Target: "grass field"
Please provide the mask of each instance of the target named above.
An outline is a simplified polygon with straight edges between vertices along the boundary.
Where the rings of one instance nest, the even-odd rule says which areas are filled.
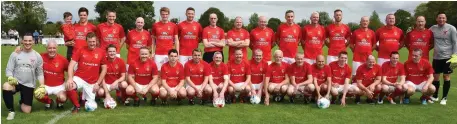
[[[1,123],[35,123],[39,124],[54,121],[58,124],[75,123],[121,123],[125,124],[130,123],[225,123],[322,123],[359,123],[363,124],[370,123],[424,123],[455,124],[457,121],[453,120],[457,115],[457,83],[456,85],[457,77],[455,73],[451,76],[453,83],[448,98],[448,102],[446,106],[441,105],[437,103],[425,105],[421,105],[418,98],[421,95],[414,95],[410,104],[406,105],[392,105],[388,104],[378,105],[370,105],[363,103],[359,105],[355,105],[352,99],[348,99],[348,104],[345,108],[338,105],[332,105],[327,110],[319,109],[313,104],[304,105],[301,100],[297,100],[295,104],[285,103],[273,103],[269,106],[245,104],[230,104],[221,109],[215,108],[208,104],[204,106],[198,105],[191,106],[186,104],[179,106],[170,101],[170,106],[150,106],[147,104],[143,104],[139,107],[135,107],[118,105],[116,109],[112,110],[103,109],[99,107],[95,112],[87,112],[83,111],[74,115],[68,114],[72,105],[68,100],[65,106],[65,110],[53,110],[45,111],[43,104],[35,100],[33,106],[33,111],[30,115],[21,113],[17,102],[19,98],[18,94],[15,95],[16,119],[11,121],[6,121],[7,111],[5,105],[1,105]],[[10,46],[2,46],[1,49],[1,83],[5,82],[5,69],[9,57],[14,48]],[[407,60],[407,52],[405,48],[400,51],[402,63]],[[45,47],[40,45],[33,48],[39,52],[45,52]],[[65,55],[66,47],[61,46],[58,51],[61,55]],[[126,50],[122,49],[122,58],[126,59]],[[353,59],[349,59],[350,66]],[[325,47],[323,51],[328,51]],[[352,58],[351,54],[348,58]]]

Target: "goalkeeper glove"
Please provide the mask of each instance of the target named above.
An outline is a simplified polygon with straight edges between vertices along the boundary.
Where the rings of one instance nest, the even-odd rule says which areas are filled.
[[[15,78],[11,76],[9,76],[8,79],[8,83],[14,86],[18,84],[18,80]]]
[[[457,54],[453,54],[451,57],[451,59],[450,59],[445,63],[450,63],[450,67],[451,69],[455,69],[457,66]]]
[[[40,99],[41,99],[45,96],[46,92],[45,87],[42,85],[38,87],[34,92],[34,94],[35,98]]]

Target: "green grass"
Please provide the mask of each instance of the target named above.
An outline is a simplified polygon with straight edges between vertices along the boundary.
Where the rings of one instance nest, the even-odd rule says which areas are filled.
[[[202,106],[198,105],[190,106],[185,104],[180,106],[176,105],[172,101],[170,106],[150,106],[145,104],[139,107],[127,107],[120,105],[114,110],[108,110],[100,108],[93,112],[86,112],[82,111],[78,114],[74,115],[68,115],[62,118],[57,122],[58,124],[75,123],[176,123],[457,123],[453,120],[457,115],[457,102],[456,97],[457,85],[454,83],[451,87],[447,106],[443,106],[438,103],[426,105],[427,106],[420,105],[417,94],[413,96],[412,101],[409,105],[392,105],[388,104],[378,105],[368,105],[364,103],[360,105],[355,105],[352,99],[348,99],[348,103],[347,107],[342,107],[338,105],[331,105],[330,108],[324,110],[316,108],[314,104],[304,105],[299,100],[296,104],[282,103],[273,103],[269,106],[245,104],[231,104],[221,109],[215,108],[209,105]],[[16,119],[12,121],[6,121],[7,111],[5,106],[1,104],[1,123],[46,123],[64,111],[69,110],[72,105],[68,100],[65,106],[66,110],[62,111],[56,110],[45,111],[42,103],[35,100],[34,101],[32,114],[22,114],[17,103],[19,97],[16,93],[15,98]],[[9,56],[15,47],[9,46],[1,46],[1,67],[2,73],[0,82],[4,82],[6,78],[4,72]],[[403,63],[407,58],[407,52],[405,48],[400,51],[401,55],[401,60]],[[44,46],[36,46],[33,48],[39,52],[45,52]],[[57,50],[61,55],[65,55],[66,47],[61,47]],[[126,58],[126,50],[122,49],[121,57]],[[453,82],[457,81],[457,77],[455,74],[451,76]],[[352,63],[352,55],[350,52],[349,59],[349,64]],[[225,59],[227,59],[227,48],[225,48]],[[324,48],[325,53],[328,48]],[[249,58],[251,52],[249,50]],[[278,48],[275,47],[273,51]]]

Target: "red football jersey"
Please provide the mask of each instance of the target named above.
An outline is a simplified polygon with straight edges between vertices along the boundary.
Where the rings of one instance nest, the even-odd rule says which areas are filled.
[[[312,75],[312,70],[309,63],[304,62],[302,66],[300,66],[296,63],[291,64],[288,69],[288,76],[295,76],[295,82],[298,84],[303,82],[307,80],[308,80],[308,75]]]
[[[412,59],[412,53],[414,49],[420,49],[423,51],[422,58],[428,60],[429,60],[429,55],[430,47],[433,43],[434,38],[433,35],[432,31],[428,30],[430,29],[420,30],[415,29],[408,33],[407,34],[405,41],[406,46],[408,46],[409,54],[408,59]]]
[[[165,23],[161,22],[158,22],[153,25],[151,35],[155,36],[155,46],[156,44],[155,54],[160,55],[167,55],[169,50],[173,49],[174,43],[175,35],[178,35],[178,28],[176,24],[172,22]]]
[[[95,84],[99,77],[101,69],[101,65],[105,65],[106,64],[105,53],[102,49],[98,48],[91,50],[87,47],[79,50],[75,53],[73,54],[72,59],[78,63],[78,68],[75,73],[76,74],[74,75],[79,77],[85,81],[90,84]]]
[[[120,24],[114,23],[113,25],[109,25],[108,22],[104,22],[106,23],[102,23],[97,26],[97,36],[99,40],[100,46],[103,50],[107,50],[105,49],[109,46],[107,45],[113,44],[116,46],[118,55],[120,52],[120,40],[125,37],[125,33],[123,28]]]
[[[208,26],[204,28],[202,34],[202,39],[207,39],[209,43],[210,42],[218,42],[223,39],[225,39],[224,29],[217,27],[214,28],[210,26]],[[221,47],[213,47],[209,48],[204,48],[205,53],[206,52],[209,52],[222,51],[223,48]]]
[[[322,53],[324,42],[327,36],[326,37],[325,29],[323,26],[319,25],[316,27],[312,26],[314,25],[309,24],[309,25],[304,26],[302,32],[302,39],[303,37],[302,47],[304,51],[304,57],[310,59],[315,59],[317,56],[322,54]]]
[[[180,55],[187,56],[191,56],[194,49],[198,48],[198,45],[201,39],[202,30],[203,30],[201,26],[198,22],[194,21],[190,22],[186,21],[182,21],[182,22],[178,24],[179,40],[179,46]]]
[[[65,80],[65,73],[68,69],[69,62],[68,61],[66,58],[58,54],[53,58],[50,58],[48,54],[49,53],[42,53],[41,56],[43,60],[43,73],[45,81],[45,85],[53,87],[54,86],[58,86],[63,85],[63,84]]]
[[[390,61],[388,61],[382,64],[382,76],[386,76],[386,78],[389,82],[393,83],[397,82],[398,78],[401,76],[405,76],[405,73],[403,64],[399,62],[393,68],[392,65],[391,66]]]
[[[245,40],[250,38],[249,32],[247,30],[243,29],[238,30],[234,29],[228,31],[226,39],[232,39],[234,41]],[[235,58],[235,51],[236,47],[229,46],[229,61],[234,60]],[[248,57],[247,52],[247,47],[243,47],[245,48],[241,48],[243,53],[243,57],[246,62]]]
[[[264,77],[268,67],[268,63],[267,62],[262,60],[262,61],[258,63],[253,59],[251,60],[250,61],[251,78],[252,85],[253,84],[259,84],[263,82],[264,81]]]
[[[184,73],[185,77],[190,77],[191,81],[196,85],[200,85],[203,83],[205,76],[210,76],[211,74],[211,68],[209,64],[202,60],[197,64],[192,60],[191,60],[187,62],[184,67]]]
[[[64,41],[67,41],[74,40],[76,36],[75,29],[73,25],[74,24],[63,24],[61,27],[61,29],[63,33],[64,37]]]
[[[320,69],[318,67],[316,63],[312,65],[311,66],[312,72],[312,76],[316,78],[317,80],[317,84],[320,85],[326,82],[328,77],[332,77],[332,75],[330,67],[328,65],[324,65],[324,67]]]
[[[126,44],[128,47],[127,60],[127,64],[133,63],[133,62],[138,60],[139,59],[140,49],[142,47],[150,47],[152,44],[152,39],[150,33],[146,30],[139,31],[135,30],[130,30],[132,31],[128,32],[126,40]]]
[[[349,40],[351,35],[351,31],[349,27],[347,25],[343,24],[339,25],[335,24],[331,24],[326,27],[326,32],[329,39],[329,44],[328,55],[333,56],[338,56],[340,52],[345,51],[346,51],[346,39],[348,39]],[[349,42],[348,40],[347,42]]]
[[[107,58],[106,62],[107,68],[107,72],[104,79],[106,84],[111,84],[122,76],[121,74],[124,73],[126,73],[126,66],[124,61],[120,58],[116,57],[113,61],[111,61]]]
[[[295,24],[294,24],[291,26],[287,25],[289,24],[283,23],[285,24],[281,24],[278,28],[278,30],[276,33],[276,38],[277,38],[279,42],[278,45],[280,50],[284,52],[283,53],[284,57],[294,58],[297,52],[298,44],[299,43],[302,36],[301,30],[299,25]]]
[[[276,63],[271,63],[269,66],[265,75],[265,77],[270,77],[269,83],[280,83],[285,80],[287,72],[287,67],[288,69],[289,64],[282,62],[280,65]]]
[[[258,49],[262,50],[263,54],[263,60],[266,61],[271,61],[271,51],[274,40],[275,42],[275,38],[274,31],[270,28],[266,27],[265,29],[262,29],[258,27],[250,31],[250,47],[252,51]]]
[[[362,29],[359,28],[353,32],[351,38],[350,43],[354,45],[353,57],[353,61],[360,62],[365,62],[367,57],[370,55],[372,55],[372,48],[373,44],[376,44],[376,36],[374,32],[370,29],[366,30]]]
[[[228,68],[226,64],[224,63],[220,63],[220,65],[216,65],[216,64],[214,61],[210,63],[211,67],[211,73],[213,78],[213,82],[217,85],[219,85],[219,84],[224,82],[224,80],[223,76],[226,75],[228,76],[229,74]]]
[[[394,26],[392,29],[388,29],[387,25],[376,30],[376,36],[379,41],[378,56],[378,58],[390,59],[390,54],[394,51],[398,51],[400,46],[400,42],[403,41],[404,36],[403,35],[403,31],[400,29]]]
[[[75,53],[80,49],[87,47],[86,37],[88,33],[92,32],[96,33],[96,27],[92,24],[88,22],[86,25],[82,25],[78,23],[74,24],[74,30],[76,35],[75,40],[74,38],[75,44],[73,50],[73,54]]]
[[[421,59],[419,62],[420,63],[415,63],[411,60],[409,60],[404,64],[406,77],[406,81],[410,81],[417,85],[421,84],[422,82],[427,81],[428,77],[426,76],[434,73],[432,66],[428,60]]]
[[[184,70],[182,64],[178,62],[177,63],[174,67],[171,66],[169,62],[166,62],[161,68],[161,79],[163,80],[165,79],[169,87],[175,87],[179,84],[181,80],[184,80]]]
[[[329,65],[331,69],[332,77],[332,83],[336,83],[342,85],[346,84],[345,83],[345,79],[351,79],[352,73],[351,67],[347,64],[346,63],[343,67],[339,66],[338,61],[333,61],[335,62],[331,62]]]
[[[356,75],[356,80],[362,80],[362,84],[367,87],[368,86],[372,84],[375,80],[377,76],[381,76],[382,75],[381,68],[378,64],[373,64],[375,65],[371,68],[368,68],[366,64],[362,64],[357,70]]]
[[[247,81],[246,80],[248,75],[251,75],[251,71],[249,65],[249,63],[245,61],[243,61],[240,63],[238,64],[234,62],[236,61],[230,61],[228,64],[228,69],[230,76],[230,80],[234,83],[238,83]]]
[[[157,66],[153,60],[149,59],[146,60],[148,61],[142,62],[138,59],[139,60],[135,61],[129,65],[128,74],[134,75],[134,79],[136,83],[143,85],[148,85],[153,78],[154,75],[158,75],[158,70]]]

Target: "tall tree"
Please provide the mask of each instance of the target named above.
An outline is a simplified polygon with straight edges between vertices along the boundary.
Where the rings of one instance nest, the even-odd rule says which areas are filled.
[[[251,15],[249,19],[249,23],[247,27],[247,30],[250,31],[259,25],[258,24],[259,17],[257,13],[255,13]]]
[[[394,22],[396,22],[395,26],[396,26],[401,29],[402,29],[402,31],[406,33],[409,27],[413,27],[414,23],[414,19],[413,18],[415,17],[412,17],[411,13],[402,9],[397,10],[395,13],[394,13],[396,21]]]
[[[277,30],[277,29],[281,23],[280,19],[276,18],[270,18],[268,21],[268,22],[267,26],[273,30],[275,33]]]
[[[370,15],[370,20],[369,18],[370,24],[368,26],[371,30],[375,31],[379,28],[385,25],[380,21],[380,19],[378,13],[375,11],[373,11],[371,17]]]
[[[210,25],[209,18],[209,17],[211,13],[215,13],[217,15],[218,21],[216,25],[219,27],[224,29],[225,30],[231,28],[226,26],[230,26],[226,24],[229,21],[228,18],[225,17],[224,13],[219,10],[220,9],[213,7],[211,7],[203,13],[200,17],[198,21],[201,24],[202,28],[206,27]]]
[[[326,26],[332,23],[333,22],[332,17],[331,19],[328,13],[324,11],[320,11],[319,14],[319,24],[322,24],[320,25]]]
[[[127,31],[128,29],[132,29],[135,28],[135,22],[137,17],[143,17],[145,22],[145,27],[146,29],[152,27],[152,18],[155,16],[154,13],[153,1],[99,1],[95,6],[95,10],[98,14],[99,12],[99,17],[97,17],[97,21],[100,22],[106,22],[106,12],[107,10],[111,10],[116,11],[116,22],[123,26],[124,30]]]
[[[457,1],[431,1],[427,3],[427,13],[425,14],[427,23],[427,27],[429,27],[435,24],[436,24],[436,19],[438,12],[442,12],[446,13],[447,19],[447,23],[451,24],[452,25],[457,26]]]
[[[170,22],[172,22],[176,24],[180,23],[179,22],[178,18],[174,18],[170,19]]]
[[[357,23],[353,22],[350,22],[347,24],[351,31],[353,31],[359,28],[361,26]]]
[[[47,19],[47,13],[45,9],[44,10],[43,2],[39,1],[3,1],[1,5],[2,9],[2,30],[8,30],[11,28],[15,29],[20,33],[18,34],[22,35],[27,32],[32,34],[34,30],[41,30],[43,25]]]
[[[300,27],[303,27],[308,24],[312,24],[310,22],[310,20],[302,19],[301,21],[296,24],[300,25]]]

